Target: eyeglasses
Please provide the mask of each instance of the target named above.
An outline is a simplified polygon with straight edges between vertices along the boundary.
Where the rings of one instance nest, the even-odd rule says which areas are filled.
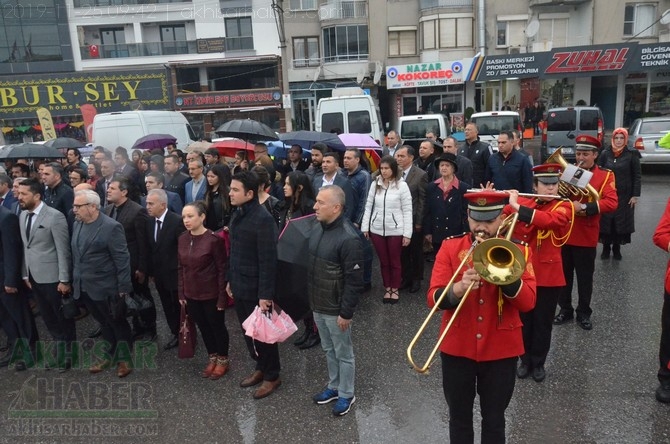
[[[73,204],[73,208],[78,210],[79,208],[87,206],[92,204],[89,203],[85,203],[87,204]]]

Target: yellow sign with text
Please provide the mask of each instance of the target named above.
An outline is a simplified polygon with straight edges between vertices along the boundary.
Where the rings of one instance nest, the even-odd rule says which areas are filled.
[[[52,140],[58,138],[54,127],[52,118],[50,112],[45,108],[37,108],[37,114],[40,124],[43,136],[44,141]]]

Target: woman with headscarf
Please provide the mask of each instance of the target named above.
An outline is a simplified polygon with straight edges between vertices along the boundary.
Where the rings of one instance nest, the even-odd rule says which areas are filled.
[[[623,128],[616,128],[612,134],[611,145],[600,154],[597,164],[602,168],[609,169],[614,173],[618,199],[618,209],[612,213],[603,213],[600,223],[600,241],[603,245],[601,259],[609,259],[611,251],[615,260],[622,260],[620,245],[631,243],[631,234],[635,231],[634,222],[634,210],[641,192],[641,176],[640,153],[633,149],[628,149],[628,131]]]

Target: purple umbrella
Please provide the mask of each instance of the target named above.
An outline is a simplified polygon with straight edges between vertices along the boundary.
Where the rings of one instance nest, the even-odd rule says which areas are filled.
[[[368,134],[354,133],[343,133],[338,136],[344,145],[348,148],[381,148],[379,144]]]
[[[150,134],[145,136],[138,139],[135,143],[132,148],[135,149],[153,149],[158,148],[162,149],[169,143],[176,143],[177,139],[173,136],[168,134]]]

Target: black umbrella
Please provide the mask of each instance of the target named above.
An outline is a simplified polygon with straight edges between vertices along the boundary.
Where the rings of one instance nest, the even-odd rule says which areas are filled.
[[[11,159],[52,159],[65,157],[60,151],[55,148],[46,146],[44,144],[28,143],[22,143],[20,144],[8,145],[0,150],[0,159],[10,160]]]
[[[305,131],[303,130],[280,134],[279,139],[289,145],[297,145],[301,146],[303,150],[309,151],[315,143],[325,143],[330,149],[344,151],[346,148],[343,142],[336,134],[323,132],[311,131]]]
[[[309,238],[313,227],[318,223],[314,214],[290,220],[280,235],[277,247],[278,257],[275,299],[278,305],[295,321],[302,319],[309,311],[309,305],[306,276],[309,259]]]
[[[274,141],[278,140],[276,133],[268,126],[260,122],[250,119],[236,119],[227,122],[218,127],[215,131],[220,137],[231,137],[241,139],[247,141],[251,140],[256,141]]]
[[[79,148],[85,146],[85,143],[73,138],[65,137],[61,137],[54,139],[50,140],[44,143],[44,146],[46,146],[58,149],[62,149]]]
[[[171,143],[175,144],[177,140],[174,136],[167,134],[151,134],[138,138],[132,148],[135,149],[163,149],[167,144]]]

